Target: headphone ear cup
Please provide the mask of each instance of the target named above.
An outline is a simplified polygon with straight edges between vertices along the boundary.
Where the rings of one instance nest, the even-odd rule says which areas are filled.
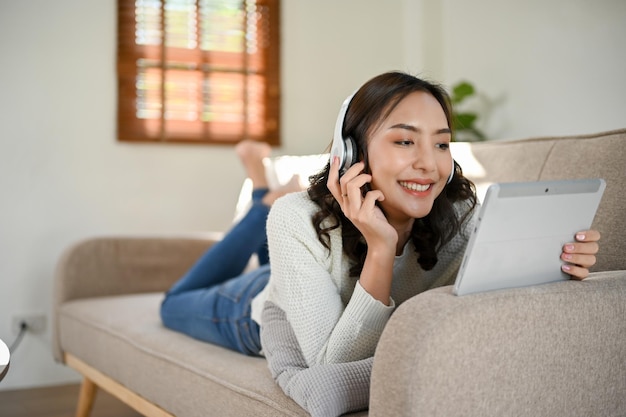
[[[358,158],[358,154],[357,147],[356,143],[352,137],[349,137],[344,140],[345,148],[345,159],[344,163],[342,167],[342,172],[345,172],[348,168],[356,163]]]
[[[449,184],[452,180],[454,176],[456,169],[456,163],[454,159],[452,159],[452,168],[446,184]]]

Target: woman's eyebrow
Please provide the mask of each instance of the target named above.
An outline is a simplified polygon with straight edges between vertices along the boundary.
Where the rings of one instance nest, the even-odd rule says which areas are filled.
[[[413,132],[420,133],[422,132],[422,128],[411,125],[402,123],[398,123],[398,124],[393,125],[388,129],[401,129],[408,130]],[[451,134],[451,129],[449,128],[441,128],[443,129],[439,129],[434,133],[437,134]]]

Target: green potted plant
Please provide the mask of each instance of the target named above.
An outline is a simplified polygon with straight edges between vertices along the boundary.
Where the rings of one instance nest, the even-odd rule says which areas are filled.
[[[460,81],[452,87],[451,100],[453,108],[453,129],[455,133],[455,140],[468,141],[484,141],[488,139],[483,132],[476,126],[476,122],[479,118],[479,114],[474,111],[466,110],[464,111],[460,109],[460,104],[470,97],[476,96],[476,90],[471,82],[465,81]]]

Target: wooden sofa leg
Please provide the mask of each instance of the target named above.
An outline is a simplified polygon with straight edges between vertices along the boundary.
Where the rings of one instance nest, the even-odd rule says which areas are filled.
[[[166,411],[137,394],[84,362],[68,352],[64,353],[65,364],[79,372],[84,378],[81,387],[76,417],[88,417],[92,409],[97,391],[101,389],[115,397],[144,416],[159,417],[175,417],[174,415]]]
[[[92,381],[88,378],[85,377],[83,380],[81,385],[76,414],[76,417],[89,417],[92,409],[97,391],[97,385]]]

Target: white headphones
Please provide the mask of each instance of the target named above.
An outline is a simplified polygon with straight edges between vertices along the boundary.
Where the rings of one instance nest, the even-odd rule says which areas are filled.
[[[339,158],[340,163],[339,172],[342,176],[348,168],[357,162],[358,151],[355,141],[350,137],[344,138],[342,134],[343,126],[348,107],[355,93],[353,93],[345,99],[340,109],[335,126],[333,140],[330,153],[330,159],[331,165],[335,156]]]
[[[339,158],[340,163],[339,170],[340,175],[343,175],[348,168],[357,162],[358,152],[356,142],[350,137],[343,138],[342,132],[345,119],[348,108],[351,101],[356,92],[346,98],[342,104],[335,125],[333,140],[330,152],[330,163],[332,164],[333,159],[335,156]],[[447,185],[451,182],[454,176],[455,170],[455,162],[452,158],[452,168],[449,176],[447,180]]]
[[[454,176],[455,170],[455,162],[454,158],[451,157],[452,161],[452,168],[449,176],[447,180],[446,184],[449,184],[452,180]]]

